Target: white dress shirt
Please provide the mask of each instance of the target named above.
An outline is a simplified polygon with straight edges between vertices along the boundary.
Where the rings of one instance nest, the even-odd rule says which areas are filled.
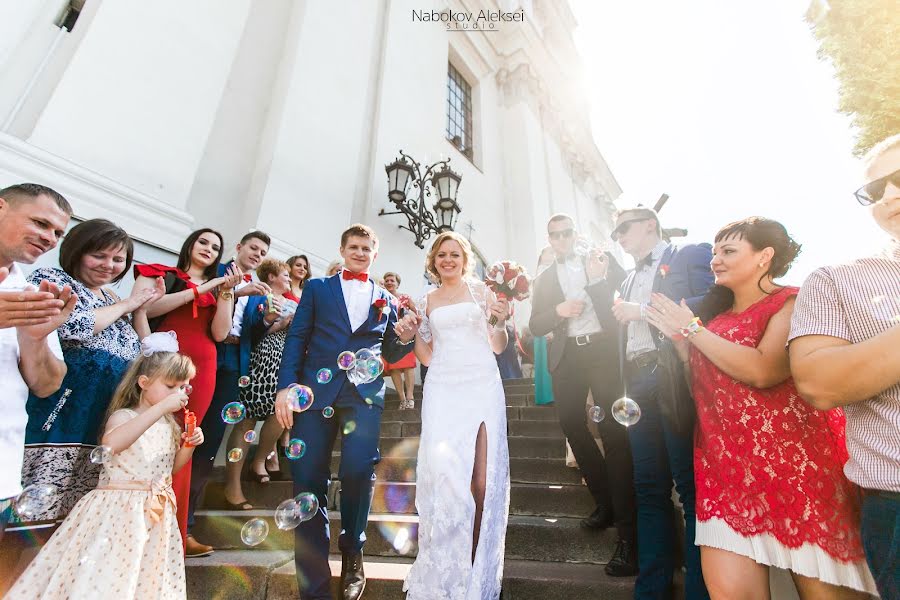
[[[242,296],[235,301],[235,308],[232,321],[232,326],[229,334],[237,337],[241,337],[244,312],[249,300],[249,296]],[[233,288],[232,292],[236,292],[247,285],[254,281],[259,281],[255,273],[252,273],[252,278],[251,282],[242,281]]]
[[[28,418],[26,407],[28,388],[19,369],[19,349],[16,327],[0,328],[0,409],[0,414],[4,415],[0,421],[0,499],[16,496],[21,492],[21,472],[23,463],[25,436],[25,430]],[[0,283],[0,291],[21,290],[28,284],[20,267],[14,263],[7,278]],[[52,353],[62,361],[63,356],[57,332],[53,332],[46,338]]]
[[[567,319],[567,336],[572,337],[588,334],[594,334],[602,331],[602,327],[593,306],[591,298],[585,289],[589,283],[582,258],[575,256],[570,256],[562,263],[557,262],[556,267],[558,279],[566,300],[579,300],[584,302],[584,308],[580,316]]]
[[[636,269],[626,300],[630,302],[641,304],[650,302],[654,281],[662,258],[669,244],[661,240],[651,251],[652,265],[639,265]],[[643,319],[630,322],[627,327],[626,360],[631,360],[642,354],[656,350],[656,346],[653,337],[653,333],[648,322]]]
[[[358,329],[368,318],[373,301],[374,284],[370,278],[365,282],[354,279],[347,280],[343,278],[343,272],[339,274],[342,291],[347,309],[352,331]]]

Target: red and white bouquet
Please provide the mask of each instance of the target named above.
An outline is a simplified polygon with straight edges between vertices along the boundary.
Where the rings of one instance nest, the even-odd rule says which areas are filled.
[[[513,261],[505,260],[494,263],[488,270],[485,280],[485,284],[499,298],[520,301],[526,299],[530,294],[531,282],[524,267]],[[496,317],[492,316],[489,322],[492,327],[497,321]]]

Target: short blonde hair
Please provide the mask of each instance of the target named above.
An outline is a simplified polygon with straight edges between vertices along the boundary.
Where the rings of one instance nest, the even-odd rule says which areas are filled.
[[[875,160],[885,153],[899,146],[900,146],[900,133],[898,133],[883,139],[866,152],[862,159],[864,166],[865,172],[868,172]]]
[[[401,277],[395,272],[387,272],[383,274],[382,280],[384,280],[390,276],[394,277],[395,281],[396,280],[398,287],[401,283]]]
[[[343,260],[336,260],[331,262],[328,266],[326,270],[326,276],[330,277],[340,272],[343,267]]]
[[[461,246],[463,257],[463,270],[462,274],[463,278],[469,277],[473,274],[475,264],[474,253],[468,240],[463,236],[456,232],[451,231],[449,232],[441,233],[435,240],[427,255],[425,265],[426,271],[434,282],[441,283],[441,278],[435,265],[435,260],[440,247],[445,241],[451,240],[456,242]]]
[[[290,267],[287,263],[277,259],[271,258],[267,258],[260,263],[256,270],[257,276],[261,282],[268,284],[269,276],[278,276],[283,271],[290,272]]]

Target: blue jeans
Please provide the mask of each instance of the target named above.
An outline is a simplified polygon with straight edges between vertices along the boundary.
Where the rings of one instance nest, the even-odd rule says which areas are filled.
[[[683,507],[685,518],[684,556],[686,569],[685,586],[685,600],[700,600],[709,598],[702,575],[699,548],[694,544],[696,524],[693,461],[693,440],[691,435],[678,434],[661,415],[659,399],[662,384],[653,367],[646,367],[630,374],[627,385],[627,395],[639,404],[642,414],[641,419],[628,429],[632,455],[637,513],[637,544],[639,571],[635,586],[635,599],[671,599],[676,537],[674,506],[670,495],[673,479]]]
[[[861,535],[866,558],[882,600],[900,600],[900,494],[891,492],[869,491],[864,498],[862,506],[861,525]]]

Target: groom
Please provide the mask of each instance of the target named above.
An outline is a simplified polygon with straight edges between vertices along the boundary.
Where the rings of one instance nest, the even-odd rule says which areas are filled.
[[[367,272],[377,254],[378,241],[374,231],[366,225],[355,224],[342,233],[340,251],[345,268],[332,277],[308,280],[286,339],[278,380],[275,414],[279,422],[291,431],[291,437],[305,440],[307,450],[302,458],[291,463],[295,494],[312,491],[319,499],[320,509],[313,519],[302,523],[295,531],[295,563],[301,598],[305,600],[330,599],[329,532],[326,496],[331,473],[330,463],[335,439],[339,430],[353,432],[343,434],[339,475],[341,482],[341,532],[338,545],[342,553],[341,591],[343,600],[356,600],[361,597],[365,584],[362,550],[373,488],[374,466],[380,458],[378,444],[384,399],[384,382],[380,377],[371,383],[354,385],[336,363],[340,353],[365,348],[379,349],[387,362],[396,362],[410,350],[399,341],[394,329],[398,314],[389,293],[374,283]],[[287,388],[292,382],[307,386],[314,391],[314,403],[307,411],[294,415],[288,403]],[[318,371],[331,370],[332,378],[328,383],[319,383]]]

